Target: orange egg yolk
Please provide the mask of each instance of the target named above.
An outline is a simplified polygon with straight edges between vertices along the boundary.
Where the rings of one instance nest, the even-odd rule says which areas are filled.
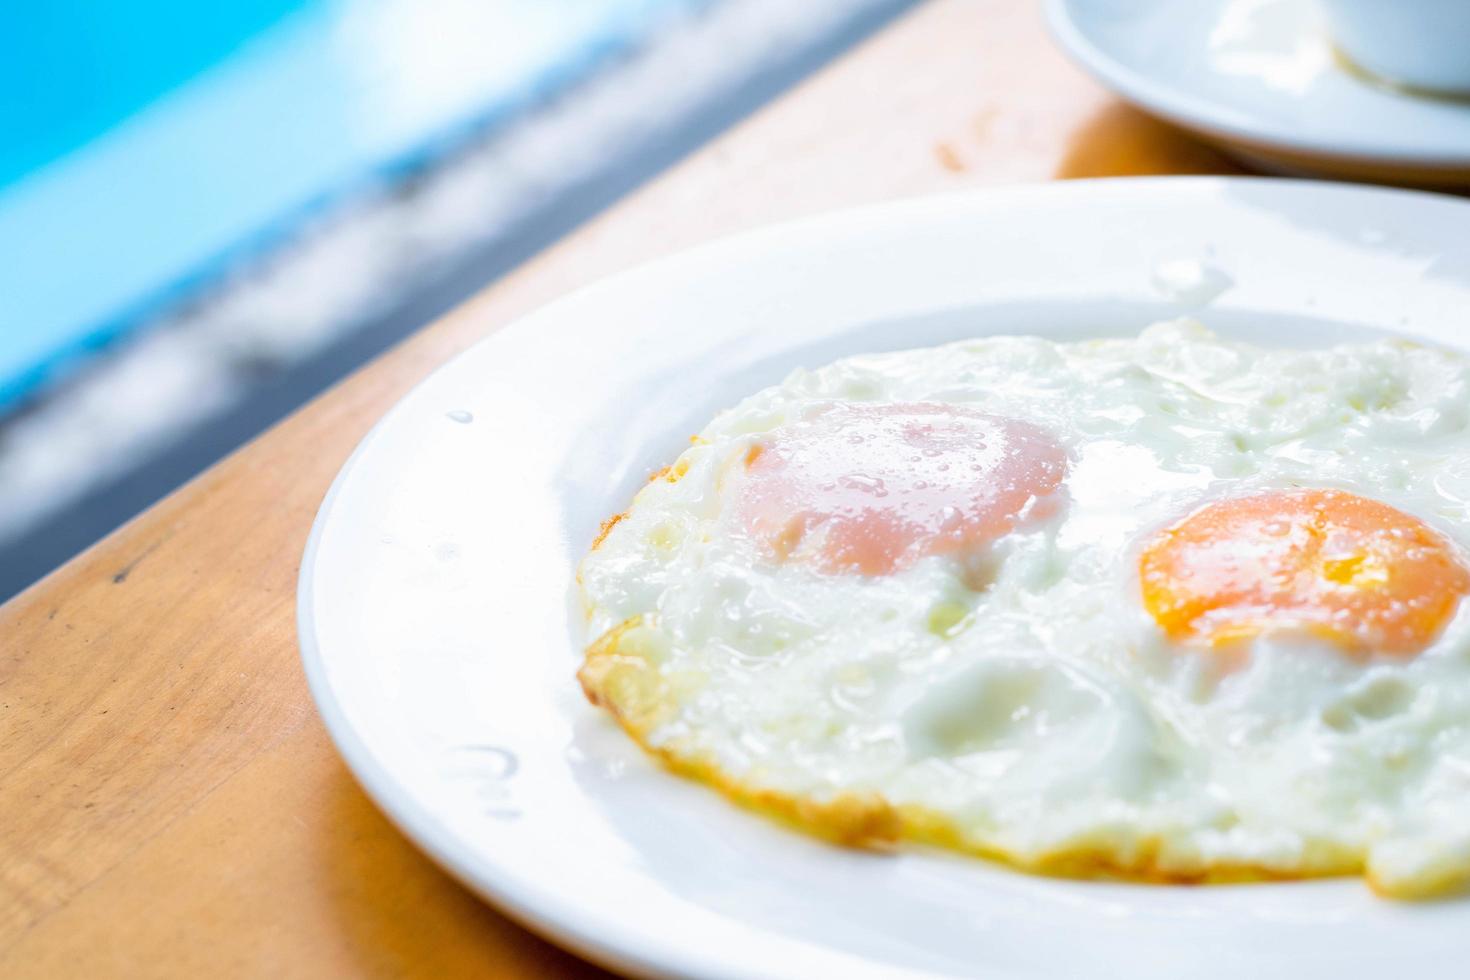
[[[1420,520],[1378,501],[1336,490],[1304,489],[1263,493],[1209,504],[1159,534],[1141,555],[1140,570],[1144,607],[1170,638],[1218,646],[1272,631],[1300,631],[1324,637],[1353,652],[1409,656],[1425,648],[1439,633],[1470,586],[1470,573],[1450,542]]]
[[[1066,454],[1046,432],[1028,423],[941,404],[835,405],[805,420],[782,427],[751,446],[741,462],[745,471],[740,487],[740,514],[750,535],[778,560],[808,560],[824,571],[883,576],[928,555],[972,552],[1047,509],[1066,472]]]

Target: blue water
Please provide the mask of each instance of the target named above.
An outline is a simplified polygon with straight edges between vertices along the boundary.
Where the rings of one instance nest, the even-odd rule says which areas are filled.
[[[308,4],[303,0],[252,0],[211,4],[173,0],[16,2],[0,5],[0,92],[12,94],[0,103],[0,189],[92,139],[165,94],[232,54],[244,43]]]
[[[136,327],[173,296],[216,275],[227,263],[289,230],[311,209],[373,179],[393,176],[428,161],[468,133],[495,124],[594,72],[606,59],[645,40],[673,10],[705,5],[711,0],[236,0],[215,4],[165,0],[18,0],[0,4],[0,296],[0,411],[80,363],[89,352]]]

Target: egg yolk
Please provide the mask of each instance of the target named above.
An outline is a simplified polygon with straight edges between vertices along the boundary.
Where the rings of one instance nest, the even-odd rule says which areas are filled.
[[[1159,534],[1141,555],[1140,570],[1144,606],[1169,637],[1218,646],[1270,631],[1298,630],[1325,637],[1350,651],[1410,656],[1426,647],[1443,627],[1470,586],[1470,574],[1451,543],[1421,521],[1381,502],[1336,490],[1304,489],[1263,493],[1209,504]]]
[[[1046,432],[1028,423],[941,404],[836,405],[771,433],[744,454],[739,509],[749,534],[778,560],[807,559],[824,571],[883,576],[926,556],[976,550],[1046,510],[1066,471],[1066,454]]]

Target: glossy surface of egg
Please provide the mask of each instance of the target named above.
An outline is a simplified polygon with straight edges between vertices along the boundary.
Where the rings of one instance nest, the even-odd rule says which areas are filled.
[[[1381,891],[1403,897],[1440,891],[1470,877],[1470,618],[1463,608],[1470,480],[1470,366],[1446,352],[1391,341],[1311,351],[1263,350],[1227,342],[1183,321],[1153,326],[1134,339],[1062,344],[1031,338],[992,338],[932,349],[858,357],[794,375],[717,417],[667,472],[651,482],[581,564],[579,579],[591,626],[582,686],[646,747],[677,769],[825,836],[860,846],[919,839],[1058,874],[1114,873],[1176,882],[1366,873]]]

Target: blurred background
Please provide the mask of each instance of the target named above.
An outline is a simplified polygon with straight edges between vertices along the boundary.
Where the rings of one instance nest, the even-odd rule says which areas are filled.
[[[50,0],[0,4],[0,359],[0,601],[13,595],[334,382],[581,223],[906,9],[914,0],[244,0],[214,5],[168,0]]]

